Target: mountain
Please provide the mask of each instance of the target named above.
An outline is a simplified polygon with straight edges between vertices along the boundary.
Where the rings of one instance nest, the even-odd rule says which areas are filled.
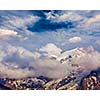
[[[67,51],[64,52],[56,59],[62,63],[65,63],[67,61],[71,62],[73,59],[78,59],[83,56],[85,55],[86,51],[82,48],[77,48]]]
[[[67,51],[63,52],[58,56],[55,55],[51,55],[51,59],[55,59],[61,62],[62,63],[66,63],[68,60],[69,62],[73,59],[74,60],[75,58],[75,60],[80,58],[88,53],[92,52],[94,50],[93,47],[88,47],[90,48],[77,48]]]
[[[86,76],[82,78],[80,82],[76,81],[76,76],[75,78],[74,74],[71,74],[68,76],[56,79],[50,79],[46,77],[42,76],[38,77],[34,77],[21,79],[8,79],[6,78],[0,79],[0,83],[1,81],[1,80],[5,82],[1,83],[0,84],[0,89],[7,90],[100,90],[100,70],[99,73],[97,69],[96,71],[91,71],[91,73],[90,73]]]
[[[50,79],[46,77],[41,76],[39,77],[35,77],[20,79],[10,79],[4,78],[6,79],[2,79],[0,80],[5,80],[5,83],[1,85],[4,85],[4,87],[8,87],[13,90],[54,90],[54,89],[58,90],[73,89],[77,89],[78,84],[77,84],[75,80],[76,78],[72,75],[70,75],[62,78],[56,79]]]

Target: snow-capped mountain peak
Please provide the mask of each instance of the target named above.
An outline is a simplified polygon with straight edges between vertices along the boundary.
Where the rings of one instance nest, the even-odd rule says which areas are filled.
[[[84,48],[74,48],[76,49],[69,50],[62,53],[58,56],[52,55],[51,56],[52,59],[56,59],[56,60],[61,62],[62,63],[66,63],[67,61],[67,63],[72,61],[77,60],[81,57],[85,55],[87,52],[88,51]]]

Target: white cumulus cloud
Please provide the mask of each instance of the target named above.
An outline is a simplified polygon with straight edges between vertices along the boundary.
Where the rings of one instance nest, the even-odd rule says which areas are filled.
[[[48,43],[47,45],[39,49],[39,51],[47,52],[49,56],[50,55],[59,55],[60,54],[62,50],[56,46],[56,45],[52,43]]]
[[[69,42],[74,43],[80,42],[82,40],[81,37],[78,37],[76,36],[71,38],[70,37]]]

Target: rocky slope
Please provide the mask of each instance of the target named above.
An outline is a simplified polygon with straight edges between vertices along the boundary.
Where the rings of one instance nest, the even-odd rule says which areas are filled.
[[[84,77],[81,81],[78,89],[87,90],[100,90],[100,69],[96,70],[98,71],[92,71],[88,76]]]
[[[70,75],[70,76],[62,78],[56,79],[51,79],[41,76],[42,77],[33,78],[19,79],[1,79],[3,82],[3,84],[5,87],[9,87],[10,89],[17,90],[28,90],[26,89],[31,90],[61,90],[72,89],[70,90],[74,89],[78,89],[77,88],[78,85],[75,80],[76,78],[72,75]]]
[[[75,74],[70,74],[69,76],[57,79],[50,79],[46,77],[41,76],[39,77],[30,78],[20,79],[10,79],[4,78],[0,80],[1,84],[0,85],[0,89],[7,90],[11,90],[9,89],[14,90],[100,90],[100,70],[98,71],[93,71],[87,76],[83,78],[82,78],[81,82],[79,82],[77,81],[75,76],[73,75]]]

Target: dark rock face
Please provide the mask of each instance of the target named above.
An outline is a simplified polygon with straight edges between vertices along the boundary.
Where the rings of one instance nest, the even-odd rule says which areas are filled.
[[[3,85],[4,84],[0,84],[0,90],[11,90],[11,88]]]
[[[88,76],[83,78],[81,81],[80,86],[79,84],[79,89],[84,90],[100,90],[100,72],[99,74],[100,70],[99,68],[97,71],[92,71]]]

